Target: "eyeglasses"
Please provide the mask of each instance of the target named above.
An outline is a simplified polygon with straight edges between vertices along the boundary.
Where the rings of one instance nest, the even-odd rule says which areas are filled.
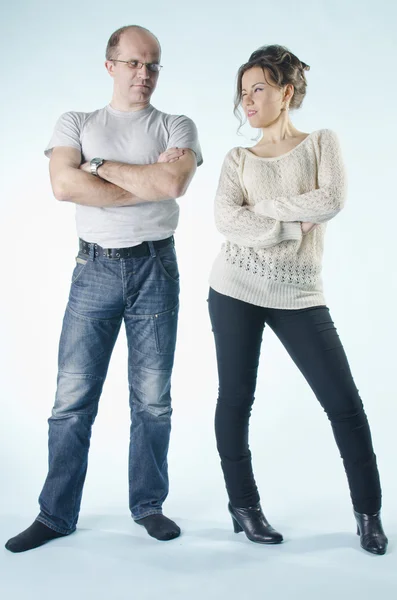
[[[128,61],[115,59],[110,59],[114,62],[118,62],[127,64],[131,69],[135,69],[139,70],[140,69],[145,65],[149,71],[154,72],[158,72],[161,70],[162,66],[159,64],[154,62],[150,63],[147,63],[135,60]]]

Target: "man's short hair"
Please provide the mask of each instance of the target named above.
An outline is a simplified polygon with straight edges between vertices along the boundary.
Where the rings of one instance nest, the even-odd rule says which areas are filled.
[[[158,39],[151,31],[144,27],[137,25],[128,25],[120,28],[113,32],[108,41],[106,49],[106,60],[111,60],[117,58],[119,54],[118,49],[119,42],[122,35],[125,31],[130,30],[138,30],[145,31],[152,35],[158,43],[161,53],[161,48],[160,43]]]

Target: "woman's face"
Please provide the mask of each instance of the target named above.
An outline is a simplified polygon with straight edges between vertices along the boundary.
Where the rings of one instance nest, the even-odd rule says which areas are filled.
[[[275,84],[267,82],[272,82],[270,74],[266,71],[266,79],[264,71],[261,67],[253,67],[244,73],[242,79],[242,107],[246,115],[251,126],[255,128],[263,128],[269,126],[279,117],[281,110],[285,105],[284,98],[284,88],[280,89]]]

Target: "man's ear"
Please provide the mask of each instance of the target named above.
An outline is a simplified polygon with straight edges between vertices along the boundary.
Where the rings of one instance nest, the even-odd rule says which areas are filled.
[[[107,60],[104,64],[107,71],[112,78],[114,78],[114,72],[115,66],[113,61]]]

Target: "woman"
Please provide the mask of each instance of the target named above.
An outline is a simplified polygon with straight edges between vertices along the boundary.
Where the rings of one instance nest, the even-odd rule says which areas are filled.
[[[308,134],[295,129],[288,111],[300,107],[306,92],[305,71],[310,68],[284,47],[273,45],[259,48],[238,71],[235,111],[241,106],[251,126],[262,130],[262,139],[252,148],[233,147],[224,160],[215,203],[216,226],[227,239],[213,266],[210,278],[209,309],[216,345],[219,379],[219,393],[215,422],[217,443],[229,499],[229,507],[235,532],[244,531],[250,540],[260,543],[281,543],[284,537],[269,525],[261,509],[259,495],[254,479],[248,442],[248,424],[254,397],[263,330],[266,324],[275,332],[310,385],[328,416],[346,471],[361,547],[375,554],[385,554],[388,541],[383,531],[380,517],[381,491],[377,466],[368,422],[343,349],[323,295],[321,276],[321,265],[326,224],[343,208],[345,193],[344,169],[337,137],[331,130],[324,129]]]

